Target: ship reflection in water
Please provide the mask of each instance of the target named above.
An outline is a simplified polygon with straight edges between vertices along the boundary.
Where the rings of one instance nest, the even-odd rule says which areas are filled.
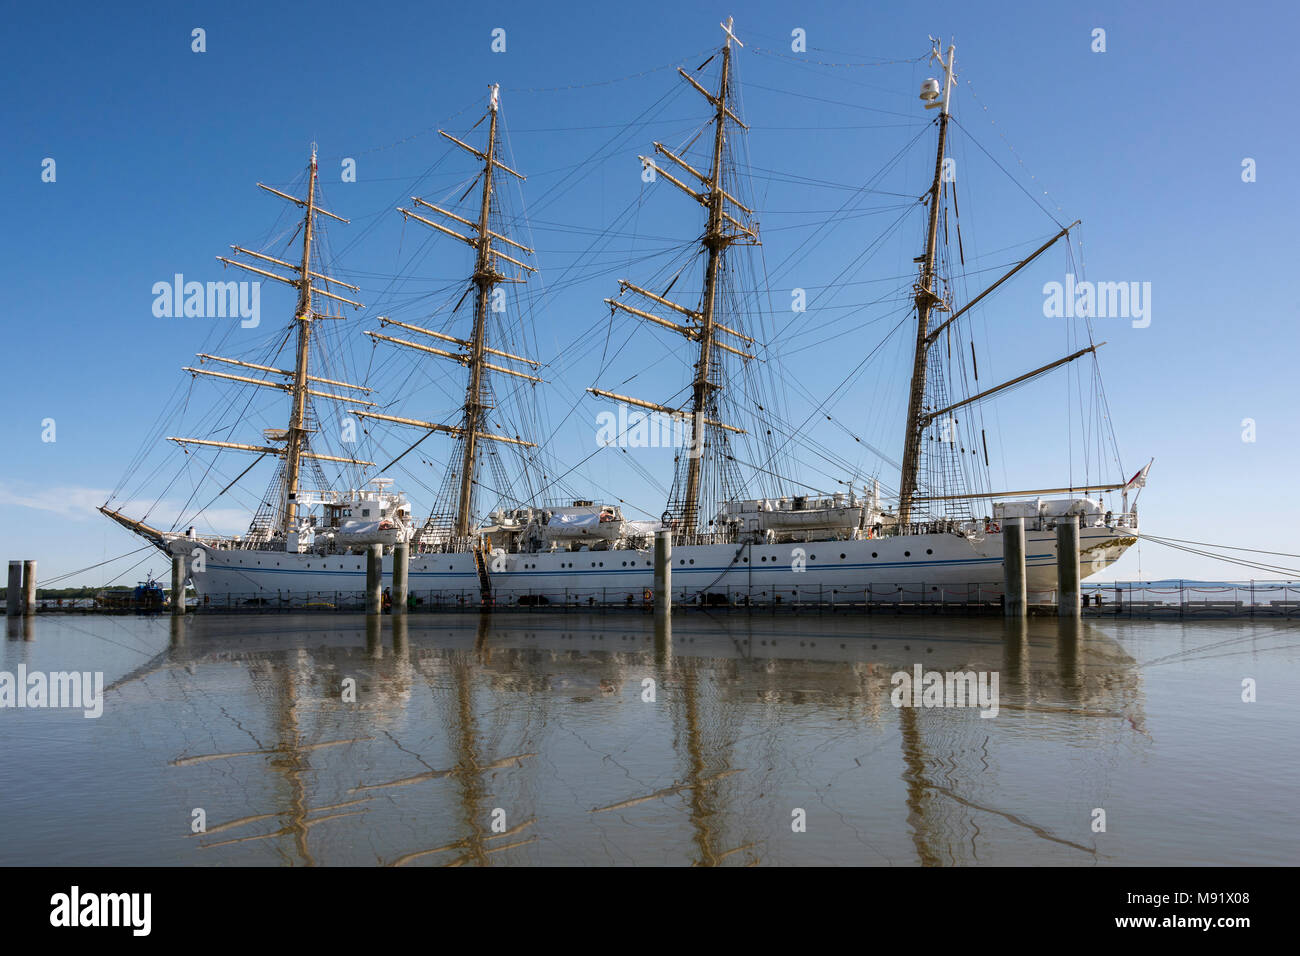
[[[947,618],[679,614],[666,628],[646,614],[425,615],[374,620],[336,616],[39,619],[4,642],[0,670],[104,670],[103,718],[29,709],[0,711],[7,757],[0,774],[1,863],[168,863],[198,865],[814,864],[921,865],[1001,864],[1082,865],[1292,861],[1294,832],[1275,825],[1298,781],[1285,704],[1241,702],[1241,678],[1271,676],[1273,700],[1295,699],[1296,653],[1289,628],[1240,622],[1071,624]],[[996,677],[997,708],[893,706],[894,674],[969,672]]]

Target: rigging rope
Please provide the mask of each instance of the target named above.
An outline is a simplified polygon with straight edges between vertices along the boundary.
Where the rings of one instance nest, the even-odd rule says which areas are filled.
[[[38,587],[48,588],[60,582],[72,577],[120,560],[146,550],[154,549],[154,544],[149,544],[115,557],[84,568],[69,572],[38,582]]]
[[[1176,539],[1167,539],[1145,534],[1135,533],[1136,537],[1189,553],[1223,562],[1273,573],[1283,573],[1300,578],[1300,570],[1250,561],[1186,546],[1181,544],[1171,543]]]

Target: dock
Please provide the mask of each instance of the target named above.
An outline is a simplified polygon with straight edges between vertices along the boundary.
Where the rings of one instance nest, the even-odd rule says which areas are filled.
[[[685,612],[704,610],[715,613],[790,613],[925,614],[983,617],[1003,615],[1002,589],[994,587],[947,587],[919,583],[873,586],[860,590],[821,588],[806,590],[767,587],[719,589],[700,594],[689,587],[672,587],[672,609]],[[1262,581],[1207,584],[1191,581],[1174,585],[1139,583],[1083,585],[1081,615],[1088,619],[1209,619],[1242,618],[1300,619],[1300,582]],[[488,609],[499,612],[546,613],[599,610],[653,612],[654,600],[641,590],[571,590],[563,600],[553,600],[533,592],[495,589],[489,602],[484,602],[478,589],[446,590],[411,590],[405,607],[408,613],[465,613]],[[360,590],[300,594],[236,593],[187,599],[187,612],[204,614],[367,613],[367,592]],[[39,614],[147,613],[132,609],[97,607],[88,601],[37,600]],[[1030,616],[1058,615],[1055,595],[1032,592],[1026,610]]]

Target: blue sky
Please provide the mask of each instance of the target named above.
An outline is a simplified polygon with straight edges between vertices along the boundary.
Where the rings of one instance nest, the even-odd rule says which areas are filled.
[[[1149,533],[1294,553],[1300,525],[1289,491],[1300,459],[1295,407],[1297,201],[1286,38],[1300,19],[1289,3],[1240,3],[1212,12],[1171,4],[744,4],[742,9],[670,2],[613,8],[604,4],[156,4],[152,8],[73,4],[6,8],[0,257],[8,297],[0,362],[8,410],[0,419],[0,558],[39,558],[42,580],[125,553],[139,544],[92,510],[116,486],[178,386],[190,387],[180,368],[217,339],[239,345],[239,331],[211,320],[154,318],[152,285],[179,272],[199,281],[223,278],[213,256],[266,237],[283,211],[255,182],[286,187],[301,175],[310,141],[318,142],[327,203],[354,224],[329,230],[342,276],[361,285],[370,316],[402,308],[411,322],[442,300],[415,296],[469,274],[470,262],[453,240],[430,246],[391,209],[410,186],[439,195],[474,172],[433,130],[471,138],[490,82],[500,82],[511,163],[530,177],[515,193],[528,207],[544,293],[533,291],[539,358],[567,355],[562,382],[542,395],[550,422],[566,421],[548,450],[559,461],[591,454],[597,402],[570,409],[586,385],[618,388],[636,369],[598,367],[617,279],[654,276],[653,252],[699,233],[700,212],[663,182],[644,190],[636,155],[689,136],[708,113],[670,66],[696,67],[719,41],[718,20],[730,14],[746,47],[736,53],[775,321],[797,285],[811,294],[802,343],[786,343],[777,374],[820,399],[884,338],[886,311],[868,303],[900,284],[923,240],[916,214],[868,261],[856,259],[893,217],[888,197],[866,201],[882,211],[825,224],[853,190],[920,133],[921,138],[880,189],[919,197],[931,172],[933,137],[915,91],[933,69],[912,61],[927,51],[929,33],[955,39],[959,55],[952,154],[958,161],[964,252],[989,271],[1030,250],[1064,222],[1080,217],[1087,278],[1152,283],[1151,326],[1099,318],[1100,364],[1126,473],[1156,458],[1140,509]],[[1067,401],[1081,379],[1062,373],[987,404],[995,485],[1046,487],[1083,474]],[[976,315],[982,382],[998,381],[1065,354],[1078,335],[1042,314],[1042,287],[1079,263],[1079,245],[1048,254]],[[832,411],[846,427],[898,457],[905,400],[905,353],[894,339]],[[1146,544],[1105,576],[1248,578],[1250,573]],[[613,452],[599,454],[574,478],[658,514],[660,494]],[[649,395],[683,373],[670,337],[618,323],[613,337],[657,365],[636,386]],[[262,342],[289,319],[290,299],[264,288]],[[91,584],[163,567],[159,557],[131,570],[140,555],[72,581]],[[819,438],[870,470],[879,467],[833,427]],[[650,450],[639,462],[667,485],[672,453]],[[357,160],[358,182],[340,182],[341,158]],[[391,277],[409,267],[427,284],[393,285]],[[790,52],[792,29],[806,30],[808,53]],[[506,29],[506,53],[491,52],[491,30]],[[595,255],[587,251],[610,222],[620,224]],[[57,181],[41,182],[43,158],[56,159]],[[191,52],[193,28],[206,30],[206,53]],[[1255,159],[1258,181],[1243,183],[1241,162]],[[1093,29],[1106,30],[1106,52],[1091,51]],[[44,419],[55,419],[57,441],[41,441]],[[794,397],[791,418],[801,422],[811,408]],[[1242,441],[1243,419],[1255,420],[1256,441]],[[153,448],[145,473],[175,449]],[[419,501],[421,487],[397,475]]]

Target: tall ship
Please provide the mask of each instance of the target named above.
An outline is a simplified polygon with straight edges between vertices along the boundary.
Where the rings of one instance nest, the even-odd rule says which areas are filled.
[[[264,342],[258,360],[199,353],[188,400],[198,401],[197,383],[213,382],[230,391],[205,436],[163,435],[221,487],[218,500],[262,465],[263,492],[243,535],[201,534],[184,517],[164,531],[128,508],[124,482],[100,511],[167,553],[184,555],[200,603],[214,605],[282,600],[330,603],[364,591],[367,549],[382,545],[386,580],[397,544],[409,551],[409,587],[419,602],[486,605],[641,604],[652,596],[655,534],[671,532],[674,600],[702,604],[796,601],[995,600],[1002,587],[1003,523],[1023,520],[1028,591],[1042,597],[1056,589],[1056,523],[1077,519],[1084,576],[1106,569],[1137,539],[1136,493],[1148,471],[1099,483],[1061,481],[1056,487],[996,489],[989,479],[988,441],[975,413],[986,400],[1077,361],[1096,363],[1096,341],[1043,365],[988,388],[979,383],[973,336],[960,334],[974,306],[1071,233],[1072,222],[967,302],[958,302],[948,273],[964,261],[958,224],[955,260],[949,254],[949,219],[957,217],[955,183],[945,174],[956,48],[932,45],[941,76],[921,85],[936,142],[932,180],[923,196],[924,239],[910,293],[906,419],[896,477],[846,474],[829,488],[800,473],[796,442],[807,425],[780,417],[780,341],[764,340],[747,283],[761,238],[748,176],[734,59],[742,44],[728,20],[721,46],[693,72],[678,68],[681,80],[708,104],[709,120],[677,149],[658,142],[641,159],[644,179],[694,211],[698,239],[674,270],[619,280],[617,294],[605,300],[612,321],[643,324],[670,342],[690,374],[671,397],[633,396],[601,380],[584,387],[591,397],[625,410],[602,444],[618,447],[632,430],[661,427],[677,447],[663,512],[648,520],[633,520],[623,498],[585,494],[565,483],[577,465],[553,460],[543,413],[549,365],[536,357],[531,309],[517,294],[538,273],[534,251],[510,230],[523,219],[508,209],[503,180],[522,191],[525,181],[502,153],[499,88],[493,87],[471,143],[442,132],[474,175],[460,197],[415,197],[398,209],[404,223],[467,247],[471,272],[442,310],[417,321],[375,315],[362,330],[343,311],[362,309],[359,286],[331,277],[324,234],[326,220],[348,222],[322,207],[315,150],[297,195],[258,184],[302,214],[284,229],[293,253],[235,247],[221,262],[296,291],[292,320]],[[432,438],[446,451],[428,509],[420,511],[386,474]],[[377,377],[346,361],[346,335],[368,338],[373,355],[401,356],[392,373]],[[461,396],[444,416],[393,413],[429,401],[414,384],[433,364],[442,394]],[[288,415],[252,436],[254,406],[261,416]],[[699,298],[686,301],[672,289],[694,284]]]

